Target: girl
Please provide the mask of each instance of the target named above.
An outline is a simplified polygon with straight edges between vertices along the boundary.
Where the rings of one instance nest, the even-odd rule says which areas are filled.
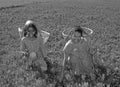
[[[93,58],[90,52],[90,45],[85,37],[85,36],[90,35],[94,32],[90,29],[79,26],[77,26],[71,30],[68,36],[70,38],[66,44],[63,49],[64,53],[64,56],[63,67],[66,60],[67,58],[69,62],[71,62],[74,74],[77,75],[89,75],[94,73],[93,66]]]
[[[26,25],[22,28],[19,27],[18,29],[20,37],[21,41],[22,40],[26,37],[26,33],[24,29],[26,28],[24,27],[26,27],[30,24],[34,22],[30,20],[29,20],[24,24]],[[43,41],[44,45],[47,41],[50,35],[51,34],[45,31],[41,30],[40,31],[41,35],[43,39]]]
[[[43,39],[41,34],[41,30],[39,33],[36,26],[31,20],[28,20],[25,25],[23,29],[23,32],[20,33],[22,33],[21,36],[21,47],[20,47],[22,52],[26,54],[27,54],[30,59],[30,62],[34,63],[35,61],[35,64],[39,64],[40,65],[42,70],[45,71],[47,70],[47,66],[45,61],[44,60],[45,56],[46,58],[46,52],[47,54],[46,49],[44,46]],[[23,36],[25,37],[22,37]]]

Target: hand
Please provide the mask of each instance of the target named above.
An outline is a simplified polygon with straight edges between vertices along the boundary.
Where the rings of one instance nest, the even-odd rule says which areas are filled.
[[[21,51],[24,57],[25,56],[29,56],[29,53],[26,51]]]

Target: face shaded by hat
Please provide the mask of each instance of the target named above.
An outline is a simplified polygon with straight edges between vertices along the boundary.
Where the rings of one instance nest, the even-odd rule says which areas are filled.
[[[64,37],[71,36],[75,35],[74,34],[77,35],[78,34],[82,37],[90,35],[93,33],[93,30],[89,28],[78,26],[73,27],[75,28],[68,28],[68,29],[63,31],[62,33]],[[76,33],[77,34],[75,34],[75,33]]]
[[[36,37],[37,37],[38,31],[36,25],[32,22],[34,21],[28,20],[25,25],[24,28],[24,36],[25,36],[31,31],[29,30],[33,30],[33,32],[35,32],[33,36]]]

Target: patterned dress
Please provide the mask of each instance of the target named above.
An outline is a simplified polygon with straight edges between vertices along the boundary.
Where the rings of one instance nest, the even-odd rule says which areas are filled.
[[[40,35],[38,37],[33,40],[31,40],[28,38],[24,38],[22,41],[22,50],[25,51],[23,50],[27,49],[29,54],[29,59],[30,57],[31,61],[34,61],[39,62],[40,66],[46,70],[47,68],[47,66],[43,58],[46,56],[46,48],[44,47],[43,40]]]
[[[66,57],[67,57],[71,58],[68,60],[71,62],[72,66],[74,72],[79,75],[82,74],[88,74],[93,73],[93,61],[92,56],[89,51],[90,48],[87,42],[88,41],[86,41],[82,39],[81,40],[79,43],[76,44],[72,44],[74,43],[69,44],[65,50]]]

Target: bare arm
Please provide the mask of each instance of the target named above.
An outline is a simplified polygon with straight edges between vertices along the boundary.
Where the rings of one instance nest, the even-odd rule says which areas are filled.
[[[65,63],[67,60],[69,56],[70,50],[71,52],[71,47],[72,47],[70,43],[66,43],[63,49],[64,56],[62,64],[62,71],[60,81],[62,81],[64,74]]]
[[[63,67],[66,60],[69,56],[69,54],[72,48],[71,44],[72,46],[72,43],[70,39],[68,42],[67,41],[63,49],[64,55],[63,65]]]

